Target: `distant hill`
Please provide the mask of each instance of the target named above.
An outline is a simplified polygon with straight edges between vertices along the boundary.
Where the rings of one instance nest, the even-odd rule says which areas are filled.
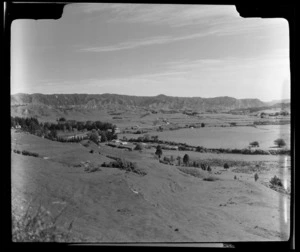
[[[86,118],[90,115],[93,119],[92,113],[98,115],[102,110],[102,115],[109,114],[118,111],[124,111],[136,112],[140,111],[163,112],[185,112],[190,111],[194,113],[205,112],[226,112],[234,110],[241,110],[254,107],[257,108],[264,107],[265,103],[257,99],[237,99],[230,97],[200,98],[202,97],[174,97],[163,95],[149,97],[145,96],[132,96],[112,94],[51,94],[47,95],[43,94],[20,94],[11,95],[11,116],[46,118],[53,120],[61,116],[65,116],[73,118]]]
[[[44,94],[25,94],[20,94],[11,95],[11,106],[14,107],[31,105],[57,109],[62,108],[100,109],[106,108],[107,109],[126,109],[137,108],[173,110],[175,109],[180,110],[194,110],[198,111],[215,110],[220,110],[224,111],[228,110],[255,107],[265,106],[265,103],[257,99],[237,99],[230,97],[200,98],[202,97],[174,97],[162,95],[154,96],[150,97],[146,96],[132,96],[112,94],[52,94],[48,95]]]
[[[256,107],[247,108],[235,109],[228,111],[231,113],[247,113],[264,112],[268,111],[283,110],[289,112],[290,112],[290,103],[276,103],[272,105],[271,105]]]
[[[282,99],[280,100],[273,100],[268,102],[264,102],[267,104],[265,105],[272,106],[278,104],[289,104],[290,103],[290,99]]]

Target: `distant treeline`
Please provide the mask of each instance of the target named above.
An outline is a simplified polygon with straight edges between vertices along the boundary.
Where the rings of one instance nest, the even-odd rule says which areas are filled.
[[[38,121],[38,119],[32,117],[28,118],[14,117],[11,116],[11,127],[15,128],[19,128],[25,131],[38,136],[47,138],[53,140],[65,142],[76,142],[81,141],[84,137],[75,137],[68,139],[66,139],[57,135],[57,131],[89,131],[98,132],[99,136],[101,136],[101,141],[109,141],[118,138],[115,132],[116,126],[112,124],[107,122],[95,121],[86,121],[84,122],[72,120],[66,120],[64,117],[57,119],[57,123],[53,123],[47,122],[43,123]]]
[[[179,151],[194,151],[204,153],[228,153],[235,154],[258,155],[290,155],[290,150],[288,149],[265,150],[259,149],[244,148],[242,149],[218,148],[206,148],[202,146],[195,146],[189,145],[185,143],[181,143],[169,141],[161,140],[158,139],[158,136],[152,136],[146,135],[142,137],[138,137],[137,139],[132,138],[128,139],[124,138],[122,139],[131,142],[140,143],[140,142],[157,144],[162,145],[162,150],[163,149],[167,149],[171,150],[175,149],[171,147],[166,147],[169,146],[177,146]]]

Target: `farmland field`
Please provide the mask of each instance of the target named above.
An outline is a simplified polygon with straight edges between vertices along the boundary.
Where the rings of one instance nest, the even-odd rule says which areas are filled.
[[[268,181],[275,175],[282,180],[286,189],[290,191],[290,158],[286,156],[222,154],[170,151],[163,151],[163,157],[188,154],[191,160],[198,160],[211,163],[212,173],[196,168],[161,164],[155,156],[155,149],[145,149],[141,151],[129,151],[109,147],[102,143],[98,146],[92,142],[84,146],[80,143],[63,143],[52,141],[28,134],[12,131],[12,149],[25,150],[39,154],[38,158],[12,153],[12,172],[13,208],[16,215],[25,210],[32,199],[37,199],[32,203],[35,208],[40,204],[55,216],[65,208],[56,225],[63,228],[73,222],[72,235],[76,241],[103,242],[182,242],[250,241],[286,240],[289,235],[289,195],[280,193],[269,188]],[[101,163],[112,161],[108,156],[120,157],[135,162],[138,168],[147,173],[145,177],[113,168],[100,167]],[[95,172],[87,173],[82,165],[85,161],[101,168]],[[224,170],[223,165],[227,161],[231,166],[229,170]],[[259,181],[255,182],[253,178],[255,172],[259,173]],[[210,177],[215,178],[213,182],[202,180]]]
[[[261,149],[268,149],[274,147],[274,140],[279,138],[283,138],[286,142],[288,148],[290,145],[290,125],[264,125],[266,126],[248,127],[216,127],[194,128],[195,129],[188,128],[170,131],[158,132],[152,132],[148,135],[158,135],[159,139],[164,140],[178,142],[196,146],[201,146],[209,148],[247,148],[250,142],[254,141],[258,141]],[[126,134],[128,138],[132,137],[136,137],[136,135],[132,135]]]
[[[287,240],[289,236],[289,213],[291,185],[291,157],[287,155],[248,155],[228,153],[203,153],[194,151],[170,150],[163,149],[161,159],[155,154],[156,144],[141,143],[142,148],[135,151],[135,143],[123,141],[122,147],[132,147],[128,149],[115,148],[119,145],[108,142],[95,143],[86,139],[77,143],[64,143],[50,140],[19,130],[12,130],[12,172],[13,210],[14,216],[21,216],[30,204],[37,210],[39,203],[54,216],[66,209],[56,224],[59,229],[65,230],[72,223],[71,237],[76,241],[101,242],[179,242],[254,241]],[[88,120],[106,120],[114,124],[123,131],[133,132],[139,130],[146,130],[141,134],[119,133],[117,137],[137,138],[146,134],[158,136],[158,140],[163,140],[210,148],[247,148],[250,142],[258,141],[261,149],[272,149],[276,138],[283,138],[287,144],[286,148],[290,148],[290,124],[250,126],[257,117],[225,114],[201,114],[197,116],[189,116],[182,113],[162,113],[150,114],[143,111],[122,112],[94,111],[93,113],[79,114],[74,118],[81,121]],[[103,165],[111,163],[115,157],[132,163],[143,176],[133,172]],[[183,160],[184,154],[189,156],[189,167],[181,162],[163,163],[164,159]],[[273,189],[269,181],[276,176],[282,183],[282,187]],[[57,131],[57,135],[72,136],[76,131]],[[194,163],[210,165],[210,172],[194,165]],[[159,126],[175,126],[173,130],[166,128],[161,132],[157,131]],[[206,126],[199,128],[190,126],[203,122]],[[25,156],[22,151],[36,154],[36,156]],[[238,126],[228,126],[233,122]],[[225,169],[224,164],[228,164],[229,168]],[[256,182],[255,173],[259,178]]]

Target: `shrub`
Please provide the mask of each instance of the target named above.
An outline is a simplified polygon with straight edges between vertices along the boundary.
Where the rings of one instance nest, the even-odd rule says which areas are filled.
[[[279,178],[275,175],[272,179],[271,177],[270,183],[272,186],[276,186],[283,187],[283,185],[281,179]]]
[[[205,147],[199,146],[197,146],[196,149],[197,152],[203,152],[204,148]]]
[[[224,166],[225,169],[229,169],[229,167],[228,163],[225,163]]]
[[[189,161],[189,155],[187,154],[185,154],[183,158],[183,161],[185,165],[188,165]]]
[[[202,170],[206,170],[206,164],[201,163],[201,165],[200,166]]]
[[[259,142],[258,141],[254,141],[249,144],[251,147],[259,147]]]
[[[210,176],[208,177],[203,178],[204,181],[214,181],[218,180],[218,178]]]
[[[24,150],[22,151],[22,155],[29,156],[38,157],[39,155],[39,154],[31,152]]]
[[[15,150],[14,148],[13,152],[19,154],[21,154],[21,151],[19,150]]]
[[[160,145],[158,145],[156,149],[155,155],[156,155],[160,158],[162,154],[162,149]]]
[[[278,140],[277,138],[274,142],[274,145],[275,143],[278,147],[282,147],[286,145],[286,143],[284,139],[280,138]]]
[[[255,181],[257,181],[259,177],[257,173],[255,173],[254,177]]]
[[[143,148],[142,144],[138,143],[135,147],[134,150],[142,150]]]

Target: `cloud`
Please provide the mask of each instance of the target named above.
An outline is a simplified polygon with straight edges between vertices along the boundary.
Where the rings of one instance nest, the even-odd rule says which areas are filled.
[[[126,3],[122,4],[100,3],[92,3],[88,4],[73,4],[77,6],[82,13],[101,16],[102,13],[108,13],[111,15],[105,21],[109,23],[131,23],[157,25],[167,25],[172,27],[197,26],[202,25],[211,28],[216,26],[220,26],[217,30],[224,34],[227,32],[244,32],[244,30],[254,29],[258,29],[267,25],[272,24],[281,26],[283,25],[287,26],[287,21],[283,19],[267,19],[255,18],[247,19],[241,18],[234,5],[217,5],[167,4],[132,4]]]
[[[165,63],[161,62],[158,67],[160,71],[151,73],[141,74],[137,74],[130,76],[120,76],[109,78],[104,78],[99,75],[86,78],[70,80],[56,79],[45,79],[36,87],[35,92],[40,88],[41,92],[52,93],[56,89],[63,93],[70,93],[74,92],[81,93],[115,93],[137,95],[155,95],[161,93],[176,96],[189,96],[210,97],[227,95],[239,98],[255,97],[264,100],[269,100],[284,97],[288,97],[289,91],[289,86],[282,84],[284,80],[289,80],[288,54],[288,50],[284,49],[279,49],[258,57],[239,58],[235,57],[225,58],[206,58],[195,60],[187,59],[174,61],[170,61]]]
[[[161,45],[185,40],[201,38],[210,35],[211,35],[215,32],[208,31],[206,32],[196,33],[184,35],[174,36],[161,36],[149,37],[141,39],[131,40],[113,45],[106,46],[92,47],[88,47],[79,49],[78,51],[93,52],[109,52],[123,50],[133,49],[141,47],[156,45]]]
[[[273,67],[284,68],[285,70],[289,69],[289,50],[283,48],[281,49],[273,50],[272,52],[256,57],[241,58],[235,57],[230,57],[218,59],[214,58],[209,58],[194,60],[187,60],[189,59],[175,61],[171,61],[164,63],[165,67],[171,71],[192,71],[196,70],[200,72],[211,70],[212,71],[219,70],[215,72],[226,71],[230,69],[237,72],[242,69],[261,68],[268,68]]]
[[[121,50],[132,49],[145,46],[161,44],[169,43],[172,39],[171,37],[167,36],[157,36],[159,37],[154,37],[136,40],[133,40],[113,45],[109,46],[92,47],[79,49],[79,51],[96,52],[108,52]]]
[[[170,35],[146,37],[137,39],[133,39],[106,46],[91,46],[79,49],[79,51],[90,52],[111,52],[123,50],[128,50],[147,46],[160,45],[210,36],[226,36],[240,34],[252,34],[259,31],[265,31],[266,35],[270,30],[279,32],[288,30],[288,24],[282,19],[261,19],[257,18],[249,19],[242,19],[237,13],[234,6],[221,6],[197,5],[193,6],[189,5],[180,5],[154,4],[150,5],[138,4],[89,4],[82,6],[84,13],[96,13],[109,11],[111,14],[109,18],[104,20],[109,23],[114,22],[125,24],[129,23],[159,25],[168,25],[173,28],[169,31]],[[181,26],[194,25],[192,29],[180,29]]]
[[[92,3],[88,4],[76,4],[71,7],[77,7],[83,14],[100,14],[106,12],[111,13],[111,17],[106,22],[146,23],[156,25],[168,25],[177,27],[196,24],[200,22],[207,22],[207,18],[211,18],[240,17],[234,5],[230,6],[226,5],[208,5],[162,4],[121,4],[99,3],[97,4]]]

